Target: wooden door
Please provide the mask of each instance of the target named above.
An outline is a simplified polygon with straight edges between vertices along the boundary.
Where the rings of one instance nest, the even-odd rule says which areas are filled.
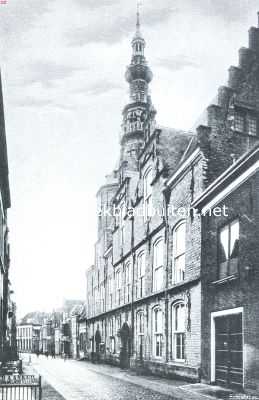
[[[215,318],[216,350],[215,358],[216,362],[216,383],[225,386],[240,389],[243,387],[243,342],[242,319],[242,313],[238,314],[234,314]]]

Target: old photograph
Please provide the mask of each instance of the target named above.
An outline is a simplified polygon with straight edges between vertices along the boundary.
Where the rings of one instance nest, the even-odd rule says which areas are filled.
[[[0,0],[0,400],[259,400],[259,1],[253,0]]]

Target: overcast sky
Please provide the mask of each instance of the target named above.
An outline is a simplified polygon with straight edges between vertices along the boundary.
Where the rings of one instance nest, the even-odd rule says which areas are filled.
[[[128,88],[124,78],[125,67],[130,62],[131,52],[130,42],[135,30],[136,1],[128,0],[7,0],[7,5],[0,5],[0,62],[3,83],[12,203],[9,215],[11,250],[11,276],[20,315],[35,309],[50,310],[60,305],[63,298],[85,298],[85,270],[94,260],[94,243],[96,238],[95,193],[115,164],[119,153],[119,137],[122,109],[128,99]],[[146,55],[154,74],[151,90],[153,102],[158,112],[157,119],[159,124],[179,128],[189,129],[215,95],[218,86],[226,82],[228,69],[231,64],[237,65],[238,48],[247,45],[247,32],[250,26],[257,24],[257,0],[143,0],[141,14],[142,30],[147,42]]]

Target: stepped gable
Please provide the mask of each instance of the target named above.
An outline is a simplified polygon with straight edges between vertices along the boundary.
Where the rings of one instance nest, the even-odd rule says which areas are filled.
[[[238,66],[230,66],[227,85],[219,87],[216,99],[206,110],[206,114],[203,115],[202,122],[197,128],[197,137],[198,143],[203,153],[206,163],[204,172],[205,184],[209,184],[222,173],[237,159],[250,150],[259,139],[258,131],[259,113],[259,27],[251,27],[249,31],[249,40],[248,47],[242,47],[239,51],[239,59]]]
[[[179,129],[170,128],[161,126],[156,129],[150,139],[146,144],[140,157],[140,161],[143,163],[148,157],[150,153],[154,159],[158,169],[162,172],[163,170],[163,175],[166,177],[176,171],[177,169],[191,153],[197,144],[197,140],[195,138],[195,134],[191,132],[187,132]]]

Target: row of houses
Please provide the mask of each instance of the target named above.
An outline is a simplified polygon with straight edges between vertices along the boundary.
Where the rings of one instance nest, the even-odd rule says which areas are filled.
[[[25,316],[21,322],[17,325],[16,333],[17,349],[19,353],[24,353],[46,354],[54,356],[61,356],[65,355],[71,357],[78,358],[78,337],[77,333],[78,329],[79,316],[82,316],[85,311],[84,305],[82,301],[74,300],[66,300],[64,303],[62,308],[49,314],[39,315],[39,313],[32,313],[28,316]]]
[[[130,87],[130,100],[123,110],[122,133],[120,141],[120,158],[117,166],[97,193],[98,219],[98,238],[95,248],[95,263],[87,271],[86,317],[78,320],[79,356],[86,358],[97,357],[101,360],[124,367],[139,368],[161,376],[182,377],[194,381],[204,381],[256,393],[259,389],[259,160],[259,27],[249,29],[249,46],[239,50],[239,65],[229,67],[228,84],[219,88],[216,100],[208,106],[195,129],[189,132],[161,127],[156,122],[156,113],[149,92],[152,75],[144,54],[145,41],[141,33],[138,14],[137,28],[132,43],[132,58],[126,72],[126,79]]]

